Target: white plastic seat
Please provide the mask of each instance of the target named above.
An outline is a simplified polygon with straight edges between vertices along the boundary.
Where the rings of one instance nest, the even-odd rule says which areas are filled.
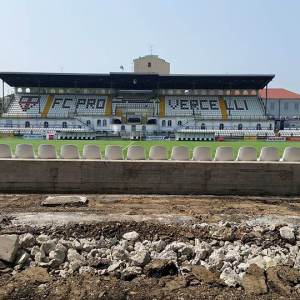
[[[135,145],[133,145],[129,147],[127,151],[127,160],[145,160],[145,151],[143,147],[141,146]]]
[[[12,158],[12,154],[10,146],[6,144],[0,144],[0,158]]]
[[[232,161],[234,160],[233,155],[233,151],[232,147],[226,146],[220,146],[222,147],[217,147],[214,160],[217,161]]]
[[[78,148],[74,145],[63,145],[61,148],[60,157],[63,159],[78,159],[80,158]]]
[[[84,145],[83,152],[83,158],[86,159],[101,159],[101,155],[99,146],[97,145]]]
[[[300,148],[298,147],[286,147],[283,154],[281,161],[292,162],[299,162],[300,160]]]
[[[34,159],[35,155],[34,154],[33,146],[30,144],[18,144],[16,147],[15,157],[21,159]]]
[[[120,146],[114,145],[107,145],[105,149],[105,160],[123,160],[123,155],[122,148]]]
[[[43,159],[56,159],[57,157],[56,151],[54,145],[43,144],[39,146],[38,151],[38,158]]]
[[[166,147],[156,145],[158,146],[153,146],[150,148],[149,155],[149,160],[166,160],[168,159],[168,155]]]
[[[240,147],[238,153],[236,160],[239,161],[257,161],[257,153],[255,148],[253,147]]]
[[[171,159],[172,160],[181,161],[185,161],[189,160],[189,151],[188,147],[182,146],[175,146],[172,148]]]
[[[263,147],[261,150],[261,152],[258,160],[261,161],[279,161],[279,157],[277,148],[273,147]]]
[[[193,148],[193,155],[192,160],[195,161],[211,161],[212,159],[211,155],[211,151],[209,147],[205,147],[200,146]]]

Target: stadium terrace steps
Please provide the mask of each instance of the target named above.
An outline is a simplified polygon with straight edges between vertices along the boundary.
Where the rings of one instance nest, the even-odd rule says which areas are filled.
[[[225,102],[223,97],[220,97],[219,100],[219,104],[221,112],[222,118],[223,121],[228,120],[228,115]]]
[[[159,110],[159,116],[161,117],[165,117],[166,113],[165,112],[165,97],[163,96],[160,97]]]
[[[112,96],[108,96],[107,98],[107,102],[105,106],[105,116],[111,116],[113,111],[112,106]]]
[[[47,101],[43,110],[41,114],[41,117],[46,118],[47,118],[49,111],[53,103],[54,97],[53,95],[48,95],[47,100]]]

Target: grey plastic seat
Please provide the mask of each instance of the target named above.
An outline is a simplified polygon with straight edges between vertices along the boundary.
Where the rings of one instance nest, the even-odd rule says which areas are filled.
[[[279,161],[279,157],[277,148],[273,147],[263,147],[261,150],[261,152],[258,160],[261,161]]]
[[[236,160],[239,161],[257,161],[257,152],[255,148],[254,147],[250,147],[246,146],[244,147],[240,147],[238,153]]]
[[[198,146],[193,149],[193,155],[192,160],[195,161],[210,161],[212,160],[211,153],[211,149],[208,147]]]
[[[21,159],[34,159],[35,157],[33,147],[31,144],[18,144],[16,147],[15,157]]]
[[[83,158],[86,159],[101,159],[101,155],[99,146],[97,145],[84,145],[83,152]]]
[[[217,147],[214,160],[217,161],[233,161],[234,159],[233,155],[233,151],[232,147],[226,146],[219,146],[221,147]]]
[[[145,151],[143,147],[141,146],[135,145],[133,145],[129,147],[127,151],[127,160],[145,160]]]
[[[63,145],[61,148],[60,157],[63,159],[79,159],[80,157],[78,149],[75,145],[71,145],[67,144],[69,145]]]
[[[286,147],[283,154],[281,161],[292,162],[299,162],[300,160],[300,148],[298,147]]]
[[[0,144],[0,158],[12,158],[12,154],[10,146],[6,144]]]
[[[168,159],[168,155],[166,147],[157,145],[158,146],[153,146],[150,148],[149,155],[149,160],[166,160]]]
[[[56,159],[57,157],[56,149],[55,149],[54,145],[43,144],[38,147],[38,158],[43,159]]]
[[[105,160],[123,160],[123,152],[121,147],[116,145],[107,145],[105,149]]]
[[[189,160],[189,151],[188,147],[184,146],[174,146],[172,149],[171,156],[171,160],[181,161],[185,161]]]

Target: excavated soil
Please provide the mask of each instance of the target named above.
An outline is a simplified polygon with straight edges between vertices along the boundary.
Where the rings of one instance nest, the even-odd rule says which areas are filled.
[[[0,234],[13,233],[21,234],[30,232],[34,234],[48,234],[54,237],[94,238],[98,240],[101,236],[119,238],[125,233],[131,231],[138,231],[142,239],[156,239],[160,238],[166,241],[180,240],[185,241],[197,238],[205,240],[210,240],[209,233],[204,229],[192,225],[202,223],[214,224],[222,221],[234,222],[239,224],[272,222],[276,223],[295,223],[300,224],[300,198],[217,197],[211,196],[198,197],[194,196],[149,196],[117,195],[87,195],[89,201],[87,206],[69,207],[41,207],[41,203],[47,195],[0,195]],[[232,288],[216,285],[195,285],[184,280],[179,276],[166,276],[162,278],[149,278],[143,275],[130,281],[124,281],[112,276],[100,276],[88,274],[75,274],[64,278],[39,274],[25,275],[21,272],[16,275],[6,274],[0,274],[0,299],[221,299],[253,299],[254,296],[246,294],[242,288]],[[299,295],[283,296],[271,292],[265,295],[255,296],[256,299],[299,299]],[[233,234],[232,239],[241,239],[247,235],[247,228],[242,226]],[[260,243],[266,243],[270,240],[279,244],[283,242],[277,237],[262,236]],[[69,216],[76,215],[76,222],[72,219],[66,224],[54,218],[59,215],[67,220]],[[54,223],[50,226],[43,223],[43,214],[51,216]],[[28,221],[28,214],[31,220],[35,220],[34,225]],[[90,215],[94,216],[89,221],[85,218]]]

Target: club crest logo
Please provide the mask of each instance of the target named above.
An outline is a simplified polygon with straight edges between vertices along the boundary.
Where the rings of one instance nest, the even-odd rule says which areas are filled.
[[[25,96],[21,98],[19,102],[20,106],[24,112],[25,111],[26,111],[30,109],[35,106],[35,105],[39,103],[39,97],[31,97]]]

